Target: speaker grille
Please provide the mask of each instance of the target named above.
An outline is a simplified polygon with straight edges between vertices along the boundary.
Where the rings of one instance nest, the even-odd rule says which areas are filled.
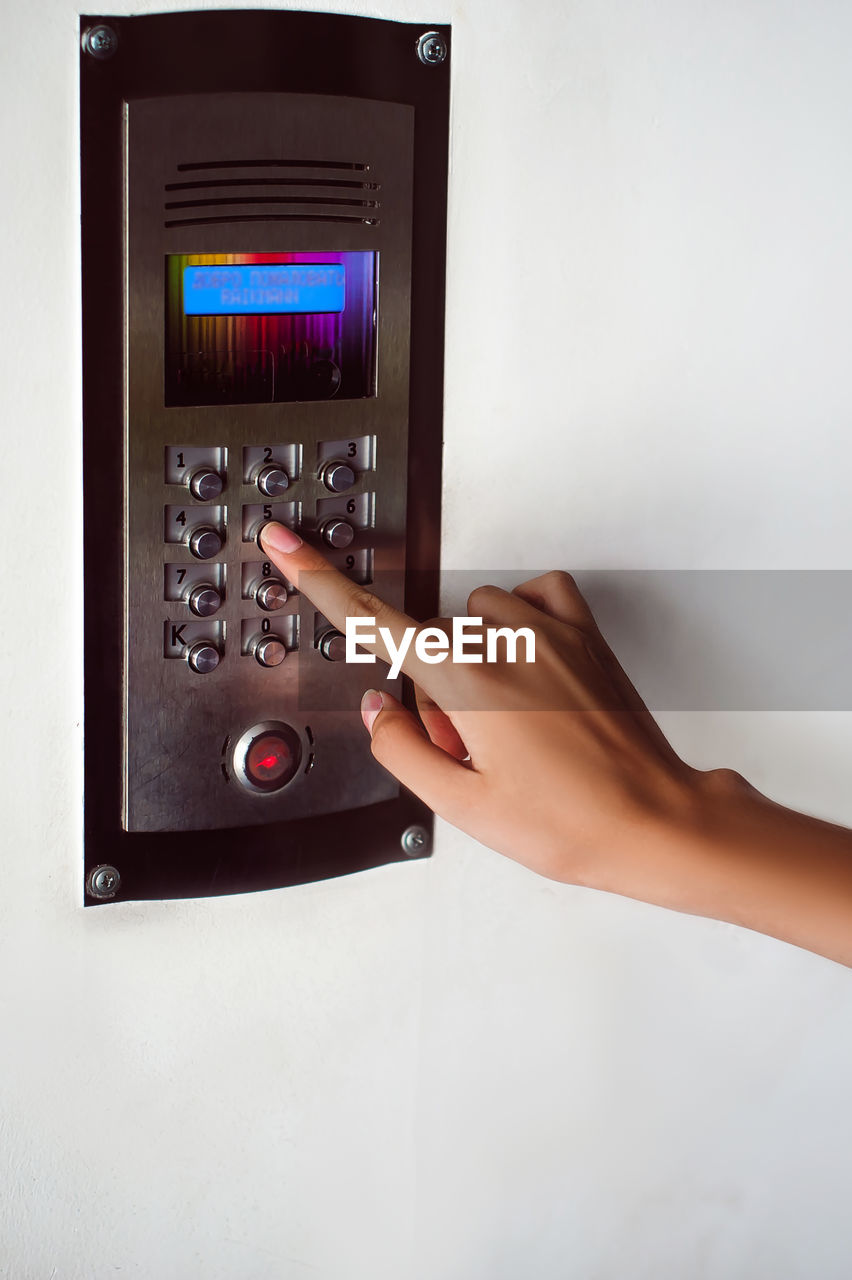
[[[267,159],[234,159],[179,163],[175,168],[179,174],[193,174],[192,179],[166,182],[165,187],[165,227],[254,222],[313,222],[354,223],[372,226],[379,224],[381,184],[367,179],[370,167],[367,163],[333,160]],[[328,174],[346,172],[366,176],[345,178]],[[222,177],[223,171],[232,171],[232,176]],[[273,176],[275,169],[283,172]]]

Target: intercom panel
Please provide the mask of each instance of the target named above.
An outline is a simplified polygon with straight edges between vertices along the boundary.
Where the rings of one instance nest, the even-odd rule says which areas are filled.
[[[378,669],[346,663],[342,637],[265,557],[258,536],[267,520],[282,521],[325,550],[332,564],[399,607],[422,616],[436,612],[449,37],[446,30],[330,15],[219,12],[136,18],[85,18],[81,34],[86,564],[86,900],[227,892],[308,880],[429,852],[431,817],[372,757],[359,714],[360,696]]]

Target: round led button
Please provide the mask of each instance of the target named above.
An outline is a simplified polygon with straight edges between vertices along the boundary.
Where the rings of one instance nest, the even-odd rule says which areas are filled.
[[[273,722],[265,722],[255,726],[242,735],[235,747],[233,759],[234,772],[241,783],[251,791],[267,793],[279,790],[292,780],[299,770],[302,757],[302,748],[299,736],[289,725]]]

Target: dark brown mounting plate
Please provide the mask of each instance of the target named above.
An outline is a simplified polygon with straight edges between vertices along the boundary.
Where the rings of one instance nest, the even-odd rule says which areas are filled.
[[[418,40],[431,25],[280,11],[208,11],[142,17],[83,16],[80,34],[104,24],[116,35],[116,50],[109,57],[93,57],[81,41],[84,489],[85,489],[85,850],[87,883],[94,868],[106,865],[119,871],[113,899],[105,899],[86,890],[86,905],[117,899],[169,898],[234,893],[318,880],[427,854],[431,845],[432,817],[423,804],[404,789],[395,798],[338,812],[260,824],[201,830],[126,831],[123,818],[125,489],[121,426],[125,413],[125,112],[138,100],[203,94],[306,94],[394,103],[414,108],[411,276],[410,376],[409,375],[406,503],[404,507],[406,611],[425,619],[438,611],[449,60],[428,66],[417,55]],[[425,842],[406,851],[400,837],[411,826],[425,829]],[[449,49],[449,27],[438,30]],[[192,198],[175,190],[172,200]]]

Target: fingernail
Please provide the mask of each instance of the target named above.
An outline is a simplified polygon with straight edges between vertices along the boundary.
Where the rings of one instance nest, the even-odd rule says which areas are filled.
[[[372,728],[376,717],[383,707],[383,697],[381,693],[373,689],[368,689],[364,694],[361,701],[361,714],[363,722],[368,731],[372,736]]]
[[[261,532],[261,542],[270,550],[274,550],[285,554],[295,551],[302,543],[302,539],[293,531],[284,525],[276,522],[272,522],[264,526]]]

